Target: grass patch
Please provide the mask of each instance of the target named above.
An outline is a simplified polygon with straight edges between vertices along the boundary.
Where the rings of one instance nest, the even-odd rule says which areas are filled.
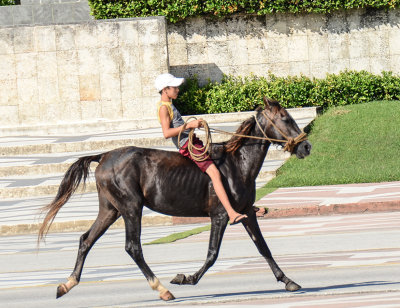
[[[368,183],[400,180],[400,165],[399,161],[400,145],[400,101],[377,101],[363,104],[335,107],[328,110],[312,123],[309,139],[313,147],[310,157],[300,160],[293,156],[278,170],[277,177],[262,188],[268,193],[280,187],[312,186],[321,185],[357,183]]]
[[[194,235],[201,233],[205,231],[209,231],[211,229],[211,225],[205,225],[207,226],[200,227],[190,230],[171,234],[167,236],[160,238],[148,243],[143,244],[143,245],[162,244],[174,242],[188,237]]]

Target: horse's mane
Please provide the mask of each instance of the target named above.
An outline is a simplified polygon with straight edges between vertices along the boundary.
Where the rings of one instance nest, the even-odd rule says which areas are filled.
[[[233,136],[225,145],[224,147],[226,152],[235,152],[242,144],[243,143],[244,137],[237,136]],[[236,133],[239,134],[244,135],[248,135],[249,133],[253,128],[255,124],[255,118],[253,115],[252,117],[244,121],[237,130]]]

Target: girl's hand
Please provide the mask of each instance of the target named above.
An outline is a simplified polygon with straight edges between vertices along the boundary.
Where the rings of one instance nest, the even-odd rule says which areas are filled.
[[[199,128],[203,126],[202,123],[203,120],[201,118],[197,120],[194,120],[190,122],[187,124],[187,128]]]

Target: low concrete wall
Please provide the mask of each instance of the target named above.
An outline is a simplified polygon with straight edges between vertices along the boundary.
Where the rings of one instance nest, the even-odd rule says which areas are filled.
[[[265,16],[235,16],[221,20],[202,18],[192,18],[182,23],[168,25],[168,41],[170,68],[172,73],[185,77],[197,75],[203,83],[208,79],[220,81],[223,74],[246,75],[253,73],[260,76],[267,76],[269,71],[277,76],[297,75],[301,74],[312,77],[324,78],[327,73],[338,73],[346,69],[355,70],[365,70],[378,74],[385,70],[400,74],[400,10],[359,9],[355,10],[339,11],[332,14],[278,14]]]
[[[58,25],[6,27],[0,28],[0,109],[1,119],[0,127],[48,124],[64,122],[70,124],[82,121],[155,118],[155,101],[160,98],[153,85],[155,77],[162,72],[168,71],[166,35],[166,23],[163,17],[99,21],[74,24]]]

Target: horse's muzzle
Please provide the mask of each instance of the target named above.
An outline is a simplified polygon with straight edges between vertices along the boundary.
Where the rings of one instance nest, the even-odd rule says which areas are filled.
[[[295,148],[294,151],[295,155],[296,153],[297,158],[302,159],[309,155],[310,155],[312,146],[310,142],[307,140],[300,142]]]

